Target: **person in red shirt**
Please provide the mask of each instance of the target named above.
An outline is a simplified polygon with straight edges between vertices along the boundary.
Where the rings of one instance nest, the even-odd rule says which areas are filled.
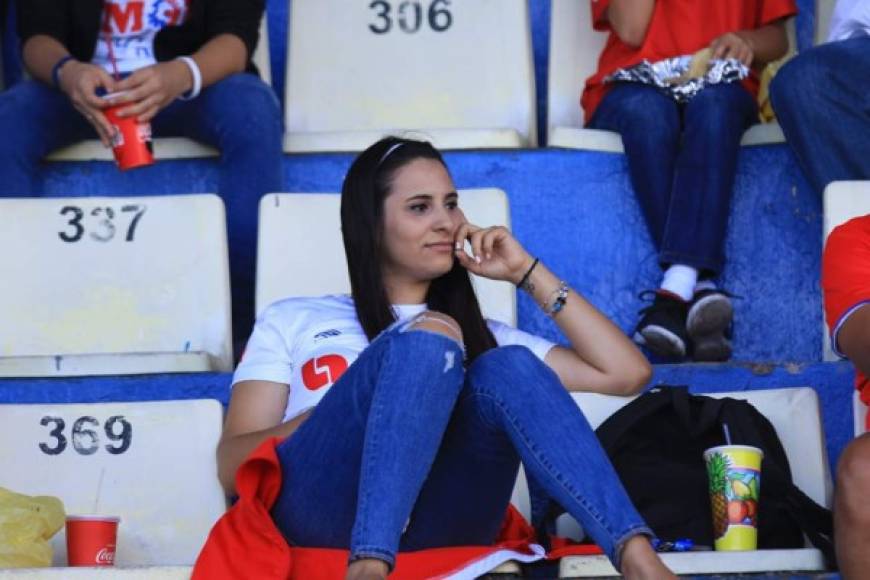
[[[826,317],[831,333],[831,343],[835,352],[850,359],[856,368],[855,386],[860,391],[863,404],[870,403],[870,319],[870,214],[852,220],[834,229],[828,238],[823,257],[822,284]],[[860,578],[870,567],[870,505],[870,434],[865,433],[848,445],[838,463],[834,513],[836,547],[839,566],[844,578]]]
[[[732,353],[728,337],[733,311],[728,294],[718,288],[713,281],[725,264],[723,248],[741,135],[758,117],[755,97],[759,83],[754,70],[786,54],[788,43],[783,20],[797,12],[792,0],[590,0],[595,29],[611,32],[599,61],[598,71],[587,81],[582,100],[588,127],[619,132],[625,147],[631,180],[664,271],[663,281],[637,327],[634,339],[662,357],[684,357],[691,353],[695,360],[727,360]],[[700,75],[690,72],[692,56],[704,49],[710,50],[697,56],[704,70]]]

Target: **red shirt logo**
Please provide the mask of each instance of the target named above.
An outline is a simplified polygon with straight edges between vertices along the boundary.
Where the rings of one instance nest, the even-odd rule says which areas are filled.
[[[334,384],[347,369],[348,366],[346,358],[336,354],[332,354],[314,358],[308,361],[303,365],[301,371],[303,382],[306,388],[313,391]]]

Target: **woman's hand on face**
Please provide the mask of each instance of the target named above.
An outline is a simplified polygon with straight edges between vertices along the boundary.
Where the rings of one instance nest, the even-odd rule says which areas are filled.
[[[507,228],[500,226],[481,228],[465,221],[456,231],[454,239],[454,253],[461,265],[474,274],[496,280],[510,281],[516,285],[521,279],[533,260],[519,242],[515,239]],[[471,244],[472,255],[468,254],[465,249],[465,240]]]

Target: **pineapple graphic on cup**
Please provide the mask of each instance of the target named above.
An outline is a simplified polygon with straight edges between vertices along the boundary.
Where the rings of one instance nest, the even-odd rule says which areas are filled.
[[[704,456],[707,468],[712,510],[715,550],[753,550],[757,548],[757,519],[760,485],[760,469],[763,452],[755,447],[739,445],[723,445],[706,450]]]

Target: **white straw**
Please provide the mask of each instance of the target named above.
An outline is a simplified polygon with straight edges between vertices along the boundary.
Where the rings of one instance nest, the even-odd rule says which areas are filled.
[[[98,511],[101,492],[105,474],[105,467],[103,467],[100,472],[99,478],[97,486],[96,495],[94,503],[94,507],[92,513],[95,514],[99,513]]]
[[[730,433],[727,423],[723,423],[723,429],[727,445],[732,445]]]

